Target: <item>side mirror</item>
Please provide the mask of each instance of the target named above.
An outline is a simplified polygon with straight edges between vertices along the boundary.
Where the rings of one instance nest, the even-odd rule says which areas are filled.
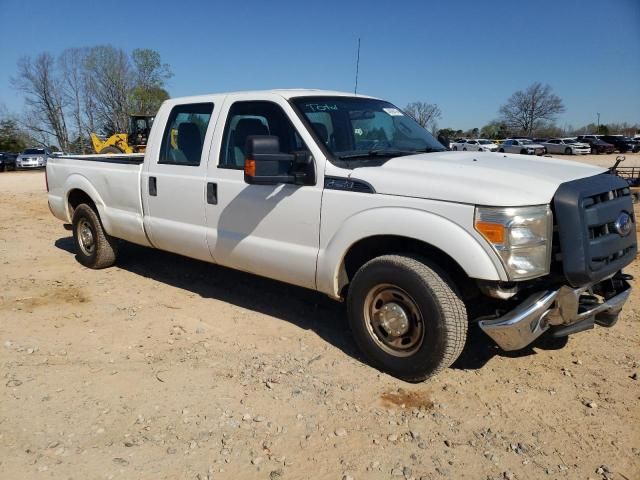
[[[280,152],[279,139],[275,136],[268,136],[257,135],[247,137],[245,148],[244,178],[246,183],[258,185],[274,185],[282,183],[301,185],[316,185],[315,165],[313,159],[309,152],[290,154]]]

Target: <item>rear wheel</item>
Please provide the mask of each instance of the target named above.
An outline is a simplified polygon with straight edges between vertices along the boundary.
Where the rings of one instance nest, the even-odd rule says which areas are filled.
[[[502,148],[500,148],[499,151],[500,153],[504,153],[506,151]]]
[[[467,150],[466,146],[464,149],[463,147],[463,151],[467,151]]]
[[[455,151],[459,150],[458,149],[457,146],[453,146],[452,150]]]
[[[117,252],[117,239],[108,235],[104,230],[101,222],[96,211],[86,204],[80,204],[74,211],[72,223],[73,235],[77,254],[77,258],[80,263],[89,268],[98,269],[109,267],[115,263]]]
[[[125,153],[117,147],[113,146],[108,146],[102,149],[101,148],[100,154],[120,154]]]
[[[385,372],[408,381],[423,381],[451,365],[459,356],[465,343],[467,330],[467,316],[465,307],[455,287],[441,271],[421,259],[398,255],[386,255],[371,260],[359,269],[350,285],[347,302],[350,326],[356,343],[370,362]]]

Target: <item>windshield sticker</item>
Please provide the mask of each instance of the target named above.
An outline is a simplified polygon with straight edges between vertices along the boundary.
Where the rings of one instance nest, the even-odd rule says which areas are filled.
[[[402,112],[396,108],[383,108],[383,112],[384,111],[391,116],[404,116]]]
[[[319,112],[335,111],[339,110],[337,104],[306,104],[305,107],[311,111],[314,112]]]

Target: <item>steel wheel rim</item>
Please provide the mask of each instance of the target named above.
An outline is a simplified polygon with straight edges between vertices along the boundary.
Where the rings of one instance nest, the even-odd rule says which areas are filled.
[[[79,221],[78,226],[78,231],[77,235],[80,248],[85,255],[90,256],[95,252],[95,241],[94,234],[89,221],[83,218]]]
[[[404,290],[394,285],[388,284],[380,284],[370,290],[365,299],[364,306],[364,316],[367,329],[370,336],[377,346],[387,353],[397,357],[406,357],[412,355],[421,347],[424,340],[425,331],[423,318],[415,300]]]

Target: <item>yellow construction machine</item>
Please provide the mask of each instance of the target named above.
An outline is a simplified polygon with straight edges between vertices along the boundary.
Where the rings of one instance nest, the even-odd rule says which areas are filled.
[[[136,153],[145,153],[150,130],[155,116],[136,115],[132,115],[129,120],[129,127],[127,133],[115,133],[104,140],[98,137],[95,133],[91,133],[91,140],[94,151],[99,154]]]

